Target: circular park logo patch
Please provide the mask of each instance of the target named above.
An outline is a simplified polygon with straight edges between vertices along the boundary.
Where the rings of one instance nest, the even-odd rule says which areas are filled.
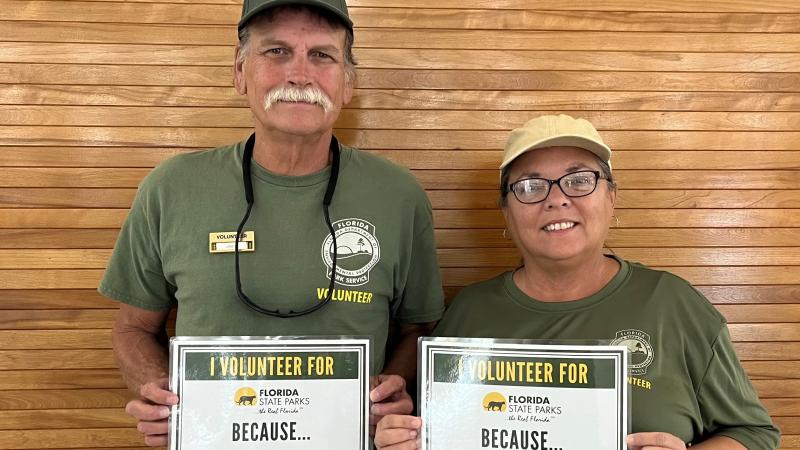
[[[369,271],[380,261],[380,246],[375,234],[375,227],[368,221],[356,218],[338,220],[332,224],[336,238],[336,280],[337,284],[348,286],[360,286],[369,282]],[[333,238],[330,233],[323,242],[321,250],[323,260],[327,267],[327,277],[330,278],[333,264]]]

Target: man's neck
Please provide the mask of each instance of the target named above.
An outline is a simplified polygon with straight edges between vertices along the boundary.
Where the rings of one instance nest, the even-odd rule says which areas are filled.
[[[317,172],[330,165],[330,155],[329,151],[332,131],[327,132],[320,135],[308,136],[297,136],[271,132],[261,132],[257,130],[253,153],[253,160],[264,168],[279,175],[300,176]]]

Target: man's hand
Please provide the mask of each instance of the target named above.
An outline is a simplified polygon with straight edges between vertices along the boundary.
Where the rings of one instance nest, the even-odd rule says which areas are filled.
[[[413,402],[406,390],[405,380],[400,375],[386,375],[382,374],[375,377],[371,377],[370,382],[371,387],[370,398],[372,404],[370,410],[370,436],[374,437],[377,423],[384,416],[392,414],[398,414],[402,415],[411,413],[413,409]]]
[[[686,450],[686,445],[681,439],[669,433],[663,432],[641,432],[628,435],[627,442],[630,450]]]
[[[414,450],[420,448],[421,444],[419,437],[419,431],[421,427],[421,419],[417,417],[405,415],[387,415],[378,423],[374,441],[378,450]]]
[[[142,385],[140,392],[141,398],[129,401],[124,410],[138,421],[137,428],[144,436],[145,444],[152,447],[158,447],[167,445],[168,419],[170,412],[170,407],[177,404],[179,400],[177,395],[167,390],[168,382],[166,378]]]

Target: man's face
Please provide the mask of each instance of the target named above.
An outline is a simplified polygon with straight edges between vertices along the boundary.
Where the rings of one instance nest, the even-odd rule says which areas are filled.
[[[323,20],[306,11],[281,10],[276,13],[272,22],[255,19],[249,25],[250,38],[244,55],[239,55],[241,49],[237,48],[237,61],[235,65],[235,85],[239,94],[247,96],[249,105],[259,126],[269,132],[277,132],[292,136],[313,136],[322,134],[331,130],[344,104],[348,103],[352,96],[352,84],[345,75],[344,52],[346,30],[342,28],[333,28]],[[290,94],[317,94],[323,98],[320,102],[313,101],[314,95],[292,97]]]

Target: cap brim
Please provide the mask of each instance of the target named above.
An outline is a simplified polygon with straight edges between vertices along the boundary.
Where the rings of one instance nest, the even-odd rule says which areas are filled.
[[[251,19],[264,10],[280,6],[295,5],[302,5],[318,7],[326,10],[334,14],[348,29],[353,30],[353,21],[339,10],[322,1],[310,0],[276,0],[261,5],[253,9],[246,15],[241,18],[238,24],[238,29],[240,29]]]

